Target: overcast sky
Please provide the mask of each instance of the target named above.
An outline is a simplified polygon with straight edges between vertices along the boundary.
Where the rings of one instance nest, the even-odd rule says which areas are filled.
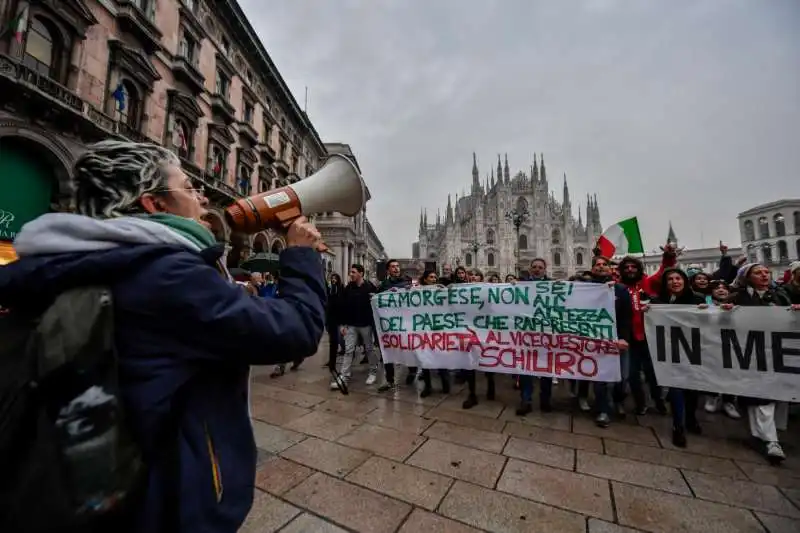
[[[308,113],[323,140],[350,143],[373,195],[367,213],[390,255],[408,258],[417,235],[420,207],[427,208],[431,222],[450,194],[470,189],[473,150],[477,153],[482,177],[496,164],[497,152],[508,153],[512,173],[528,169],[534,152],[544,153],[551,187],[561,199],[562,174],[566,172],[575,212],[588,193],[598,194],[603,226],[638,215],[648,250],[664,242],[670,219],[683,246],[716,246],[719,239],[736,246],[740,243],[736,214],[760,203],[800,195],[800,2],[793,0],[563,0],[239,0],[301,106],[306,85],[309,89]]]

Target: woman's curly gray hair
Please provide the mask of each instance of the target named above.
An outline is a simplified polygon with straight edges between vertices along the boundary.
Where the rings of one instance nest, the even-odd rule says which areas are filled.
[[[180,161],[174,153],[162,147],[152,144],[105,140],[88,146],[87,151],[79,157],[74,166],[75,201],[78,213],[95,218],[114,218],[143,212],[138,200],[143,194],[166,188],[167,174],[164,169],[169,165],[180,166]]]

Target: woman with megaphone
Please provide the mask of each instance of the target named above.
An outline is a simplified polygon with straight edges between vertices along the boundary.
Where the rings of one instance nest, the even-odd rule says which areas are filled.
[[[20,259],[0,269],[0,305],[18,312],[38,313],[64,291],[90,286],[109,287],[113,302],[113,339],[125,419],[144,460],[143,494],[119,493],[113,504],[131,502],[130,514],[104,531],[167,532],[228,532],[238,530],[251,508],[257,456],[248,403],[250,365],[267,365],[290,361],[315,354],[324,329],[326,288],[316,247],[321,235],[303,215],[287,220],[286,248],[281,255],[279,297],[269,299],[252,297],[230,280],[220,260],[225,248],[217,243],[206,222],[208,200],[183,171],[176,155],[160,146],[108,140],[91,145],[74,166],[74,203],[78,213],[48,213],[24,225],[14,243]]]

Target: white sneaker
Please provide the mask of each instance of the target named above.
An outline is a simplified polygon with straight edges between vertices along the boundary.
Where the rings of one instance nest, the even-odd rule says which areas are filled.
[[[587,412],[591,410],[591,408],[589,404],[587,399],[583,398],[579,398],[579,402],[578,400],[580,410],[584,412]]]
[[[338,385],[336,381],[334,380],[333,379],[330,383],[330,387],[329,385],[330,390],[334,391],[338,390]]]
[[[741,414],[739,412],[737,408],[733,403],[729,402],[725,402],[723,405],[723,410],[725,414],[729,417],[733,419],[737,419],[737,420],[741,418]]]
[[[706,399],[704,408],[706,412],[710,413],[714,413],[718,411],[720,404],[720,396],[707,396]]]
[[[779,462],[785,460],[786,456],[782,448],[778,442],[767,442],[766,445],[766,454],[768,459],[775,462]]]
[[[374,374],[370,373],[367,378],[365,382],[366,385],[372,385],[377,381],[377,377],[376,374]]]

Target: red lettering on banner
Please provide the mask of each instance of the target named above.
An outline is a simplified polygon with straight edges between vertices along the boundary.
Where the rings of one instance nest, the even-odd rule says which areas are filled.
[[[591,357],[581,356],[579,359],[577,367],[580,374],[586,377],[592,377],[596,376],[599,370],[598,365],[595,359]],[[586,362],[589,366],[589,370],[586,369]]]
[[[559,352],[555,357],[555,363],[554,374],[557,376],[561,376],[565,374],[574,375],[575,373],[572,368],[576,362],[576,357],[572,353],[564,352]]]

